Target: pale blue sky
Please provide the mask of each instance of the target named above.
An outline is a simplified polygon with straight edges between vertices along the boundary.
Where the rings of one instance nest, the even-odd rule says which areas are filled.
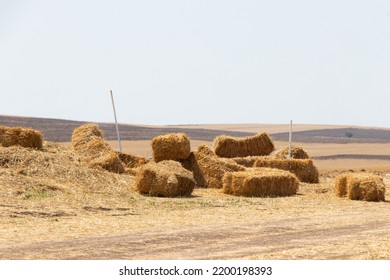
[[[390,127],[390,1],[385,0],[269,1],[226,1],[184,1],[73,1],[24,1],[0,0],[0,114],[58,118],[92,121],[113,121],[109,92],[113,89],[117,107],[118,121],[125,123],[153,124],[242,123],[287,123],[291,118],[296,123],[362,125]]]

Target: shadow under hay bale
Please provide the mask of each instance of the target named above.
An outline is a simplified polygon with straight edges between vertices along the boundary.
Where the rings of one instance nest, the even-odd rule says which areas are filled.
[[[187,159],[190,155],[191,150],[190,145],[190,141],[186,134],[182,133],[172,133],[168,134],[159,136],[152,139],[152,147],[153,159],[157,162],[165,160],[182,160]]]
[[[282,159],[260,159],[255,162],[254,167],[264,167],[280,169],[284,170],[289,171],[296,175],[301,182],[312,183],[319,183],[319,176],[318,169],[314,165],[312,159],[288,159],[290,160]]]
[[[0,143],[3,147],[18,146],[37,149],[42,149],[43,143],[43,138],[42,133],[38,131],[31,128],[19,127],[10,127],[0,126]]]
[[[140,167],[135,178],[134,188],[142,194],[145,194],[153,196],[173,197],[182,196],[190,196],[195,186],[195,181],[191,172],[182,167],[180,163],[175,161],[162,161],[157,163],[153,162],[150,162]]]
[[[337,196],[342,197],[346,197],[352,200],[377,201],[385,201],[385,185],[381,176],[376,175],[369,173],[346,173],[338,176],[335,181],[335,191]]]
[[[246,168],[236,163],[231,159],[221,158],[215,155],[211,149],[204,145],[200,145],[197,152],[192,153],[189,159],[189,165],[194,175],[196,182],[199,187],[216,188],[222,188],[222,179],[223,175],[227,172],[238,171],[242,171],[246,170]]]
[[[111,148],[109,144],[104,141],[102,132],[96,124],[86,124],[74,129],[72,136],[72,146],[74,150],[80,153],[89,164],[92,168],[100,167],[108,171],[116,173],[121,173],[125,172],[124,166],[115,151]]]
[[[251,137],[243,138],[236,138],[224,135],[219,136],[215,139],[214,144],[214,151],[217,156],[229,158],[241,157],[254,156],[265,156],[270,154],[274,149],[274,145],[268,134],[262,133]]]
[[[294,146],[292,146],[291,149],[291,158],[298,159],[309,159],[310,157],[302,147]],[[279,159],[288,159],[288,152],[289,148],[287,147],[286,147],[279,150],[274,153],[274,158]]]
[[[252,169],[249,169],[245,171],[235,172],[226,172],[223,178],[223,193],[239,196],[260,197],[269,196],[289,196],[294,195],[297,193],[299,186],[299,181],[295,175],[287,171],[267,168],[256,168]]]

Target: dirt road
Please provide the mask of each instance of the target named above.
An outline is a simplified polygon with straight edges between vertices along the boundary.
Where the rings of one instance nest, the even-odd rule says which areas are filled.
[[[341,212],[335,212],[332,218],[327,215],[302,218],[288,218],[283,220],[263,222],[241,223],[234,225],[191,227],[179,230],[171,230],[167,229],[149,232],[139,232],[99,237],[91,237],[60,241],[44,242],[21,246],[5,246],[0,249],[0,258],[5,259],[259,259],[359,259],[384,258],[390,259],[390,252],[378,253],[378,246],[388,247],[390,240],[390,218],[382,216],[371,219],[367,216],[366,222],[362,224],[362,218],[360,214],[355,216],[349,212],[348,223],[343,223],[344,218]]]

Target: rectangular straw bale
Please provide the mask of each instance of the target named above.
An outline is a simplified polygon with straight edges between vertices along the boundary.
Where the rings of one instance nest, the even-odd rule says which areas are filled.
[[[238,157],[232,158],[236,163],[249,168],[254,166],[254,164],[257,160],[262,159],[266,159],[271,158],[268,156],[249,156],[245,157]]]
[[[184,168],[192,172],[197,186],[200,187],[206,187],[207,185],[207,183],[202,172],[196,159],[196,156],[197,152],[195,151],[196,152],[191,152],[189,158],[182,160],[179,161]]]
[[[348,176],[344,175],[339,175],[341,176],[336,177],[335,182],[335,187],[336,195],[340,197],[346,196],[347,194],[347,190]]]
[[[173,197],[180,196],[190,196],[195,186],[195,181],[191,172],[182,167],[180,163],[175,161],[162,161],[157,163],[153,162],[149,162],[138,169],[134,185],[135,189],[142,194],[145,194],[153,196]]]
[[[217,156],[229,158],[239,157],[256,156],[262,156],[269,155],[274,149],[274,145],[267,133],[263,133],[253,136],[245,138],[236,138],[224,135],[219,136],[215,139],[214,144],[214,151]]]
[[[319,176],[318,169],[314,165],[312,159],[274,159],[270,158],[268,159],[260,159],[255,162],[254,167],[264,167],[280,169],[284,170],[289,171],[295,174],[301,182],[312,183],[319,183]]]
[[[292,146],[291,149],[291,158],[298,159],[310,159],[309,155],[307,153],[302,147],[296,146]],[[273,154],[274,158],[281,159],[288,159],[288,153],[289,149],[288,147],[284,147],[277,151]]]
[[[157,162],[164,160],[182,160],[187,159],[190,155],[191,150],[190,145],[190,141],[186,134],[182,133],[172,133],[168,134],[159,136],[152,139],[152,147],[153,159]]]
[[[104,139],[104,137],[103,133],[99,128],[97,124],[89,123],[90,124],[85,124],[81,126],[74,129],[71,140],[73,149],[77,151],[78,150],[85,151],[83,150],[88,150],[91,144],[92,143],[90,143],[92,139]]]
[[[149,161],[143,157],[133,155],[125,153],[120,152],[116,152],[117,155],[121,161],[124,166],[128,168],[136,168],[141,166],[147,163]]]
[[[198,151],[194,153],[191,158],[191,166],[197,185],[202,187],[213,188],[222,188],[222,178],[225,173],[230,171],[242,171],[246,170],[246,168],[236,163],[231,159],[221,158],[215,155],[211,149],[204,145],[201,145],[198,149]]]
[[[223,178],[223,193],[239,196],[259,197],[268,196],[289,196],[294,195],[297,193],[299,186],[299,181],[295,175],[287,171],[275,169],[263,168],[256,168],[252,169],[249,169],[245,171],[233,172],[226,172]]]
[[[35,130],[31,128],[21,127],[12,127],[0,126],[0,144],[4,147],[15,146],[19,146],[37,149],[42,149],[43,143],[43,137],[40,131]]]
[[[349,199],[353,200],[376,201],[385,201],[385,185],[382,177],[369,173],[346,173],[338,176],[335,181],[335,191],[337,196],[342,197],[346,196]]]
[[[117,173],[121,173],[125,172],[124,166],[116,153],[110,146],[107,142],[104,141],[102,132],[96,124],[86,124],[74,129],[72,136],[72,143],[73,149],[82,155],[85,161],[92,167],[100,167],[111,172]]]
[[[143,157],[141,157],[133,155],[120,152],[116,152],[116,154],[124,167],[125,171],[125,173],[135,176],[137,173],[137,169],[141,166],[142,166],[148,162],[148,160]]]

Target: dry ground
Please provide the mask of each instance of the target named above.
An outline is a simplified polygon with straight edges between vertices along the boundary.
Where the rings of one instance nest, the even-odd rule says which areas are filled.
[[[333,173],[321,177],[321,183],[316,185],[302,184],[298,195],[284,198],[246,198],[223,195],[217,189],[196,189],[192,197],[186,198],[154,198],[141,196],[130,191],[125,196],[105,193],[85,194],[73,194],[84,196],[84,201],[69,197],[64,201],[59,197],[43,197],[20,201],[9,201],[5,204],[1,204],[0,258],[5,259],[390,259],[390,204],[388,195],[385,202],[376,203],[372,202],[352,201],[335,197],[332,187],[333,181]]]
[[[195,189],[192,196],[187,198],[158,198],[138,195],[132,188],[133,177],[129,175],[117,175],[102,171],[88,171],[77,158],[65,151],[61,152],[63,157],[75,163],[75,167],[61,169],[61,161],[51,163],[58,150],[51,150],[47,157],[34,168],[0,168],[0,259],[385,259],[390,260],[390,179],[386,174],[390,173],[390,162],[374,160],[315,160],[321,175],[319,184],[301,184],[298,195],[290,197],[268,198],[255,198],[237,197],[226,195],[215,189]],[[336,197],[333,190],[334,178],[341,172],[350,169],[359,170],[363,168],[384,176],[386,185],[386,202],[376,202],[352,201]],[[343,154],[390,154],[390,144],[352,144],[348,145],[334,144],[304,144],[304,148],[312,156]],[[150,141],[125,141],[124,151],[147,157],[151,156]],[[192,149],[205,142],[191,141]],[[277,148],[285,146],[284,142],[277,142]],[[75,174],[79,177],[76,181],[70,180]],[[58,168],[62,174],[57,176]]]

